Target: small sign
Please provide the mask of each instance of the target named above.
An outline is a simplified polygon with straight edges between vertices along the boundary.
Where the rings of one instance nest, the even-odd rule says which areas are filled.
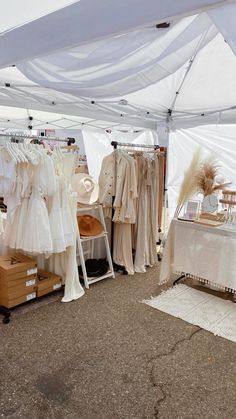
[[[29,276],[37,273],[37,268],[38,267],[27,270],[27,276]]]
[[[27,295],[26,297],[26,301],[32,300],[32,299],[36,298],[36,292],[34,292],[32,293]]]
[[[61,283],[58,283],[53,285],[53,290],[55,290],[61,288]]]
[[[32,286],[36,284],[36,279],[31,279],[33,280],[26,281],[26,286]]]

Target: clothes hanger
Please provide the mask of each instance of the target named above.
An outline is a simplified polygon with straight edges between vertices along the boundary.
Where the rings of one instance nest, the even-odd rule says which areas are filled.
[[[25,156],[28,162],[32,163],[33,165],[35,160],[34,154],[31,152],[30,148],[27,147],[27,144],[23,143],[20,143],[19,146],[21,150]]]
[[[22,161],[23,162],[28,163],[28,159],[24,152],[22,151],[21,147],[21,143],[17,144],[15,144],[15,148],[20,157]]]
[[[60,158],[59,151],[57,143],[54,148],[55,150],[55,154],[58,161],[60,161]]]
[[[19,144],[17,143],[12,142],[12,146],[21,163],[23,163],[27,161],[28,161],[24,155],[21,151],[19,147]]]
[[[40,157],[38,153],[30,143],[24,143],[24,147],[28,154],[29,158],[29,159],[33,165],[35,165],[39,164],[39,157]]]
[[[11,151],[13,155],[14,153],[15,158],[17,162],[17,163],[21,163],[21,160],[19,156],[16,151],[12,142],[7,143],[9,144],[9,148]]]
[[[47,154],[52,155],[53,153],[53,151],[49,143],[47,143],[49,142],[45,140],[43,141],[42,142],[44,147],[47,151]]]
[[[62,160],[65,158],[65,155],[64,155],[60,146],[61,145],[57,145],[58,149],[58,153],[61,161]]]
[[[31,142],[29,145],[33,153],[37,156],[38,160],[38,164],[41,161],[43,156],[42,155],[41,151],[37,146],[39,145],[35,144],[31,144]]]
[[[12,151],[10,147],[10,143],[8,142],[6,142],[5,145],[8,153],[15,162],[16,163],[18,163],[18,161],[15,155]]]

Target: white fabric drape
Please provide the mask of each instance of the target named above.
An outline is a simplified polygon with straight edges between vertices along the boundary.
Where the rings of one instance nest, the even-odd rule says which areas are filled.
[[[29,109],[29,114],[21,109],[5,110],[1,108],[1,127],[25,127],[29,125],[28,117],[32,109],[37,109],[52,112],[51,115],[47,113],[33,112],[33,126],[49,128],[52,120],[52,129],[55,125],[74,126],[73,122],[79,121],[78,114],[83,122],[84,117],[94,119],[94,126],[101,126],[100,121],[108,121],[101,125],[106,127],[115,123],[138,127],[155,129],[157,124],[166,125],[168,110],[173,106],[173,101],[187,71],[188,63],[185,63],[180,69],[161,80],[141,90],[115,98],[109,99],[95,100],[95,104],[91,104],[91,99],[80,98],[76,92],[66,93],[36,85],[28,79],[16,68],[0,69],[0,103],[14,107],[19,106]],[[235,55],[220,33],[203,48],[199,51],[179,93],[175,104],[170,123],[175,128],[185,128],[202,124],[225,123],[234,123],[236,119],[235,97],[236,93],[236,64]],[[120,103],[120,99],[126,99],[129,103],[123,107]],[[229,109],[221,113],[219,118],[219,109]],[[10,83],[10,88],[4,86],[6,82]],[[70,118],[69,115],[76,115],[76,118]],[[150,110],[149,116],[145,110]],[[63,117],[68,117],[68,123]],[[130,89],[129,82],[126,87]],[[21,116],[25,112],[25,117]]]
[[[236,125],[220,126],[215,126],[203,126],[184,130],[179,130],[170,133],[169,139],[168,162],[168,194],[169,214],[172,219],[174,212],[180,187],[184,174],[190,163],[195,149],[200,146],[203,156],[209,155],[214,156],[218,159],[220,167],[220,174],[226,181],[232,181],[231,188],[236,189],[236,169],[235,165],[236,157]]]
[[[164,78],[178,69],[191,57],[199,44],[201,48],[217,35],[217,31],[206,13],[197,16],[185,18],[166,29],[147,29],[128,33],[104,40],[67,50],[45,57],[35,59],[30,62],[26,62],[18,66],[19,70],[29,79],[39,85],[67,93],[73,92],[73,95],[95,98],[99,98],[119,96],[139,90]]]
[[[222,4],[226,4],[230,1],[214,0],[181,0],[181,2],[174,0],[145,0],[121,0],[117,1],[105,0],[80,0],[69,6],[18,27],[18,23],[22,23],[22,13],[19,13],[19,20],[14,20],[16,27],[12,30],[5,33],[0,37],[0,67],[7,66],[60,50],[87,43],[107,37],[146,27],[154,26],[157,23],[194,14]],[[27,13],[32,19],[43,14],[41,11],[37,13],[28,13],[21,1],[20,3],[26,15],[23,22],[27,22]],[[12,14],[18,16],[15,12],[14,4],[19,4],[18,0],[11,0],[12,10]],[[58,0],[54,2],[57,9]],[[50,7],[45,8],[46,14]],[[4,17],[5,17],[4,10],[1,10]]]

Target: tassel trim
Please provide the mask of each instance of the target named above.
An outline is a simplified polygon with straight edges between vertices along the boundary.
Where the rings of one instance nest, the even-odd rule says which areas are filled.
[[[217,284],[213,282],[200,277],[189,273],[187,273],[180,271],[175,271],[174,273],[179,276],[183,275],[189,278],[194,279],[198,281],[207,285],[207,284],[218,289],[222,291],[229,292],[235,294],[236,294],[236,289],[228,288],[230,287],[225,287],[222,285]]]

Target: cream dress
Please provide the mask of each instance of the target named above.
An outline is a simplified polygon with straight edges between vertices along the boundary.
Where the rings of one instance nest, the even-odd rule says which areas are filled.
[[[129,275],[133,275],[134,271],[132,251],[132,231],[131,226],[136,220],[136,209],[137,189],[136,166],[136,161],[126,153],[122,152],[119,150],[117,154],[117,169],[116,192],[116,197],[114,202],[115,212],[113,219],[114,223],[113,254],[113,259],[115,263],[125,267]]]
[[[61,205],[65,205],[64,210],[62,213],[63,227],[66,243],[68,246],[64,252],[57,254],[53,254],[49,259],[47,263],[47,267],[50,271],[54,272],[62,277],[62,280],[65,285],[64,297],[62,298],[62,302],[69,302],[78,299],[84,295],[84,291],[80,283],[79,278],[76,254],[77,224],[77,198],[70,190],[70,185],[69,180],[74,171],[77,156],[70,154],[61,161],[58,162],[56,168],[57,172],[60,177],[61,187]],[[64,221],[68,222],[64,226]],[[64,219],[68,216],[67,220]]]
[[[138,194],[139,194],[137,214],[137,222],[135,228],[135,250],[136,248],[134,266],[135,272],[142,273],[146,273],[146,266],[152,266],[157,262],[156,239],[156,232],[157,228],[156,223],[157,218],[156,215],[157,189],[158,173],[157,169],[158,161],[156,157],[144,156],[146,155],[137,157],[139,176]]]

